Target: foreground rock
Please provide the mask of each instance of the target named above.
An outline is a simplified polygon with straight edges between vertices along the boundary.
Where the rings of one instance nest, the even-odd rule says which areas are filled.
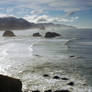
[[[5,31],[3,35],[5,37],[15,37],[15,34],[11,31]]]
[[[43,77],[51,77],[47,74],[44,74]]]
[[[38,90],[33,90],[35,91],[31,91],[34,92],[41,92]]]
[[[68,90],[58,90],[54,91],[50,90],[47,90],[43,92],[71,92]]]
[[[66,85],[74,86],[74,82],[71,82]]]
[[[71,55],[70,57],[72,58],[76,56]]]
[[[57,91],[53,91],[56,92],[71,92],[68,90],[55,90]]]
[[[45,34],[45,38],[53,38],[58,36],[62,36],[58,33],[52,32],[48,32]]]
[[[60,78],[63,80],[70,80],[67,78]]]
[[[58,76],[54,76],[53,79],[60,79],[60,77]]]
[[[0,92],[22,92],[22,84],[20,80],[18,79],[13,78],[6,76],[0,75]]]
[[[38,31],[38,33],[34,33],[33,36],[36,37],[41,37],[41,35]]]

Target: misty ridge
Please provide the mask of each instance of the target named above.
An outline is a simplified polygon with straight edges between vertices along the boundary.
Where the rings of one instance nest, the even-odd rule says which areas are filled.
[[[70,26],[62,24],[46,23],[35,23],[29,22],[26,20],[22,18],[10,17],[4,17],[0,18],[0,30],[7,30],[5,29],[14,30],[20,30],[25,29],[38,28],[42,30],[46,30],[44,29],[52,27],[55,28],[55,27],[62,28],[70,29],[74,29],[77,27],[71,26]]]

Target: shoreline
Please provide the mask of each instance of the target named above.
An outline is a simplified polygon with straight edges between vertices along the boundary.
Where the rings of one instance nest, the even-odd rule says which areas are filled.
[[[71,77],[63,73],[65,72],[62,72],[62,73],[58,71],[57,73],[53,72],[52,74],[52,72],[41,74],[40,73],[40,77],[39,75],[37,80],[37,75],[36,77],[35,75],[36,79],[36,80],[38,83],[31,83],[33,82],[29,80],[29,82],[31,82],[30,86],[28,82],[26,82],[26,85],[24,81],[25,80],[20,79],[22,83],[22,89],[23,91],[21,92],[92,92],[88,90],[92,90],[91,89],[86,83],[84,80],[74,79]],[[41,83],[38,82],[38,80],[42,80],[41,81]],[[10,77],[8,78],[12,78],[14,77]],[[32,75],[35,73],[31,74]],[[5,77],[7,77],[6,75]]]

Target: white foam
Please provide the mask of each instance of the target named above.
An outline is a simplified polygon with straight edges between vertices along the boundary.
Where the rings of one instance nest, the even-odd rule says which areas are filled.
[[[0,60],[2,60],[8,55],[7,51],[7,48],[4,47],[6,46],[1,46],[0,49]]]
[[[77,78],[76,80],[74,77],[66,75],[67,74],[63,74],[63,75],[58,73],[58,74],[53,70],[53,72],[52,70],[53,74],[48,73],[50,72],[47,73],[51,76],[47,78],[45,78],[42,76],[44,72],[45,71],[40,70],[42,71],[40,71],[36,73],[31,73],[33,74],[29,73],[24,74],[23,79],[23,89],[26,90],[24,89],[29,89],[30,91],[28,92],[31,92],[31,90],[41,90],[39,91],[44,92],[44,90],[50,90],[48,89],[54,90],[52,91],[66,89],[71,91],[72,92],[88,92],[89,88],[86,84],[86,86],[83,86],[84,82],[85,84],[84,80],[81,80]],[[57,75],[59,75],[61,77],[65,77],[70,79],[66,81],[65,80],[59,79],[60,80],[53,79],[53,75],[54,76]],[[70,82],[73,81],[75,85],[74,86],[70,86],[66,84]],[[59,72],[61,73],[61,71],[56,71]]]
[[[30,45],[28,48],[31,53],[33,51],[32,46],[34,45]]]
[[[6,52],[8,55],[8,57],[17,57],[15,58],[21,57],[25,57],[32,56],[32,45],[29,52],[29,48],[28,50],[29,46],[25,44],[17,43],[10,43],[6,45],[5,48],[7,48],[7,52]]]

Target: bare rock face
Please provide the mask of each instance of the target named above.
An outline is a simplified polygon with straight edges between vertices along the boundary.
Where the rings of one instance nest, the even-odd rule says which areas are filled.
[[[14,37],[16,35],[11,31],[5,31],[3,35],[5,37]]]
[[[7,76],[1,75],[0,76],[0,92],[22,92],[22,84],[20,80],[18,79],[12,78]]]

